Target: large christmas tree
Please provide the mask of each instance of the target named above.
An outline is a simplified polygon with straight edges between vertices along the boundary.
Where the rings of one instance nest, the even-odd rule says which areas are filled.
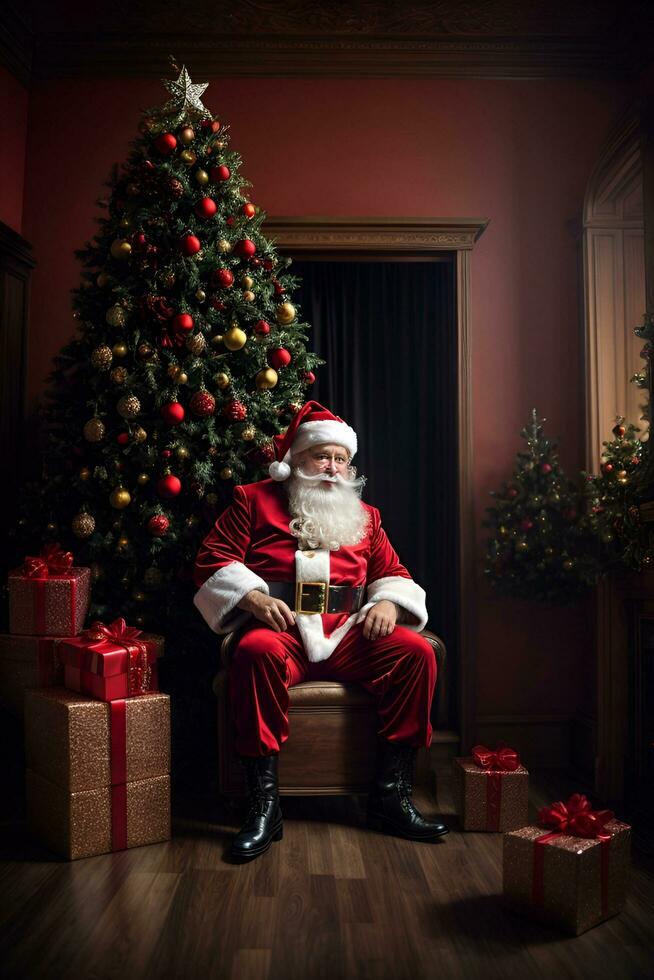
[[[188,622],[191,567],[200,539],[230,498],[232,484],[261,478],[274,454],[270,437],[281,431],[304,401],[320,359],[306,350],[307,331],[290,299],[296,283],[261,228],[265,215],[249,198],[239,155],[230,149],[228,129],[200,101],[207,84],[193,84],[184,67],[175,80],[163,82],[172,97],[163,106],[145,111],[126,163],[112,175],[96,237],[77,254],[83,263],[82,284],[73,296],[78,332],[57,357],[44,410],[43,480],[26,495],[22,536],[32,548],[55,539],[74,551],[76,564],[91,564],[95,581],[91,614],[103,618],[123,615],[142,626],[171,624],[179,611]]]

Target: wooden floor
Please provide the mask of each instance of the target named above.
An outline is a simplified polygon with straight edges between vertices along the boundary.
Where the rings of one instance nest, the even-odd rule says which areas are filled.
[[[504,910],[500,904],[502,835],[453,832],[439,844],[416,844],[365,831],[361,799],[317,798],[284,800],[285,836],[265,856],[248,865],[234,866],[226,858],[226,849],[238,816],[197,802],[188,804],[176,819],[172,842],[71,863],[59,861],[26,840],[20,819],[4,822],[0,869],[0,973],[3,978],[121,978],[164,978],[246,980],[299,980],[353,978],[364,980],[445,980],[570,978],[617,980],[654,977],[654,879],[650,860],[635,855],[630,895],[626,912],[577,938],[567,938]],[[572,790],[561,777],[536,776],[532,777],[531,806],[539,806]],[[455,823],[447,773],[440,781],[438,807],[420,798],[425,812],[442,812]]]

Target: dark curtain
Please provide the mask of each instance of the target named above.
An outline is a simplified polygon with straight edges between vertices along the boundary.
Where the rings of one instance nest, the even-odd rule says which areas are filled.
[[[316,370],[317,380],[308,394],[348,421],[358,433],[359,451],[354,464],[368,479],[363,499],[380,508],[383,524],[391,541],[413,578],[426,589],[430,628],[444,639],[448,650],[448,686],[455,691],[457,601],[456,546],[456,411],[457,399],[455,277],[453,260],[431,262],[347,261],[294,261],[290,271],[303,279],[293,298],[301,305],[302,319],[312,325],[309,346],[327,362]],[[449,705],[450,724],[454,724],[453,704]]]

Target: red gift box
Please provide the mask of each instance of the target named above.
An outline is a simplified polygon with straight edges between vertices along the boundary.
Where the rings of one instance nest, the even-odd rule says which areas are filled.
[[[108,701],[155,692],[157,688],[156,660],[163,654],[164,638],[157,635],[144,633],[127,625],[124,619],[120,618],[108,625],[96,621],[81,637],[70,638],[59,644],[58,652],[59,658],[64,667],[64,684],[68,689],[80,692],[102,701]]]
[[[10,572],[8,577],[9,595],[9,615],[10,633],[18,635],[75,636],[80,633],[84,625],[90,598],[91,571],[87,567],[73,567],[73,555],[69,552],[63,552],[58,545],[51,544],[44,547],[40,556],[26,557],[23,567]]]

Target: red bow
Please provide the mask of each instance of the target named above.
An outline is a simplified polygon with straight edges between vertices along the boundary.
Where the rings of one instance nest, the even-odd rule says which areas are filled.
[[[566,803],[559,801],[555,802],[548,807],[541,808],[538,815],[538,822],[543,827],[553,828],[557,832],[585,838],[600,838],[604,836],[603,829],[608,822],[614,819],[614,813],[609,810],[592,810],[590,803],[585,795],[579,794],[573,794]]]
[[[472,748],[472,756],[474,761],[477,766],[486,770],[495,769],[514,771],[521,765],[518,753],[513,748],[503,745],[499,745],[494,751],[483,745],[478,745]]]
[[[125,645],[124,641],[129,640],[134,641],[141,635],[141,631],[136,628],[127,626],[126,620],[121,616],[108,626],[100,621],[94,621],[84,633],[90,639],[106,639],[113,640],[122,645]],[[141,645],[139,640],[138,645]]]
[[[40,556],[26,556],[24,563],[24,574],[30,578],[47,578],[50,574],[55,575],[63,574],[69,570],[73,564],[74,558],[72,552],[64,552],[59,544],[49,543],[44,546]]]

